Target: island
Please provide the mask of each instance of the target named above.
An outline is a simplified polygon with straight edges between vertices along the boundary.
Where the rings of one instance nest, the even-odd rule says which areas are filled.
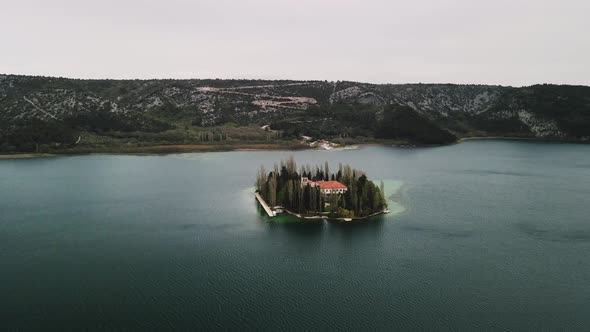
[[[281,160],[279,164],[275,164],[272,170],[268,172],[262,164],[256,178],[256,197],[268,215],[272,217],[284,212],[301,219],[328,219],[342,221],[362,220],[370,217],[389,212],[385,195],[383,180],[378,187],[373,181],[369,180],[365,172],[339,162],[337,172],[331,172],[328,162],[321,166],[317,165],[313,166],[308,165],[302,166],[297,172],[297,164],[292,156],[285,160]]]

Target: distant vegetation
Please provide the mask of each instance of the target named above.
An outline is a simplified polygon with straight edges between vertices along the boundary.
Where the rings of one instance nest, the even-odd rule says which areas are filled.
[[[383,118],[379,123],[376,132],[376,138],[383,138],[406,139],[414,142],[426,144],[439,144],[450,143],[456,141],[456,137],[447,131],[442,129],[432,121],[422,116],[408,106],[391,105],[387,105],[383,112]]]
[[[368,179],[363,171],[353,169],[348,165],[339,164],[336,172],[331,172],[327,162],[322,166],[302,166],[298,172],[293,156],[288,159],[282,161],[269,172],[262,166],[257,176],[256,183],[257,192],[273,207],[278,205],[286,208],[291,211],[304,215],[324,215],[345,218],[364,217],[381,212],[387,208],[387,204],[382,181],[379,187]],[[320,187],[302,183],[302,177],[314,181],[337,181],[346,186],[347,190],[342,194],[324,194],[320,191]]]
[[[554,119],[558,126],[575,138],[590,137],[590,87],[581,86],[541,85],[537,85],[526,88],[517,97],[524,109],[529,109],[533,112],[547,118]]]
[[[48,150],[52,148],[67,148],[73,146],[76,140],[76,130],[64,123],[53,120],[44,121],[39,119],[30,119],[26,121],[15,122],[12,126],[1,126],[0,135],[0,152],[31,152]]]
[[[0,153],[39,152],[125,151],[148,146],[205,144],[210,145],[261,144],[293,145],[302,135],[348,143],[378,142],[383,141],[405,144],[446,144],[466,136],[509,136],[590,141],[590,88],[581,86],[539,85],[521,88],[477,85],[426,84],[379,85],[350,82],[235,80],[81,80],[60,78],[0,75]]]

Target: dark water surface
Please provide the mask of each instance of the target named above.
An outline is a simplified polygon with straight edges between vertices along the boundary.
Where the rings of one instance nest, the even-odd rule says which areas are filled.
[[[88,156],[0,161],[0,322],[2,330],[186,330],[224,328],[239,330],[343,329],[418,330],[549,330],[590,331],[590,146],[506,141],[474,141],[451,146],[432,148],[400,148],[374,147],[346,151],[240,152],[155,156]],[[258,212],[251,190],[259,164],[269,166],[292,153],[300,163],[345,162],[367,171],[371,178],[386,180],[386,190],[396,205],[392,214],[360,224],[270,222]]]

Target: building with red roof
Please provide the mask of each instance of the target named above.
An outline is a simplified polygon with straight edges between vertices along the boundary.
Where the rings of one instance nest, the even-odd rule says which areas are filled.
[[[347,187],[343,184],[337,181],[313,181],[303,176],[302,181],[302,186],[309,185],[313,187],[319,186],[321,194],[343,194],[347,191]]]

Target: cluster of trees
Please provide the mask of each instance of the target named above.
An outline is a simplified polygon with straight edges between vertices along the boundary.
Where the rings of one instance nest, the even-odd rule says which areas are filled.
[[[306,215],[326,214],[332,217],[364,217],[382,211],[387,208],[387,204],[382,180],[379,186],[369,180],[364,172],[354,169],[350,166],[339,163],[337,172],[331,173],[327,161],[323,168],[319,166],[312,167],[308,165],[301,167],[297,172],[297,165],[292,156],[286,160],[282,160],[279,165],[275,164],[272,170],[268,173],[262,165],[257,175],[256,184],[257,191],[266,201],[271,206],[281,206],[291,211]],[[340,182],[348,188],[344,194],[321,194],[319,186],[302,185],[303,176],[313,181],[326,181],[331,180]]]
[[[106,104],[101,106],[97,109],[90,112],[79,112],[63,121],[69,125],[86,131],[100,133],[115,131],[130,132],[140,131],[150,133],[158,133],[175,128],[172,125],[144,114],[130,114],[111,112],[111,105]]]
[[[69,126],[61,122],[53,120],[46,121],[37,119],[33,119],[28,121],[23,121],[15,125],[0,124],[0,152],[8,153],[21,152],[49,152],[50,150],[59,146],[72,146],[75,142],[77,138],[77,132]]]
[[[212,131],[214,132],[200,132],[199,135],[199,140],[202,142],[225,141],[228,139],[227,133],[219,132]]]
[[[408,106],[396,105],[388,105],[384,107],[383,118],[378,125],[375,136],[378,138],[395,139],[406,139],[412,142],[424,144],[444,144],[456,141],[456,137],[449,132],[441,128],[431,120],[423,116]]]

